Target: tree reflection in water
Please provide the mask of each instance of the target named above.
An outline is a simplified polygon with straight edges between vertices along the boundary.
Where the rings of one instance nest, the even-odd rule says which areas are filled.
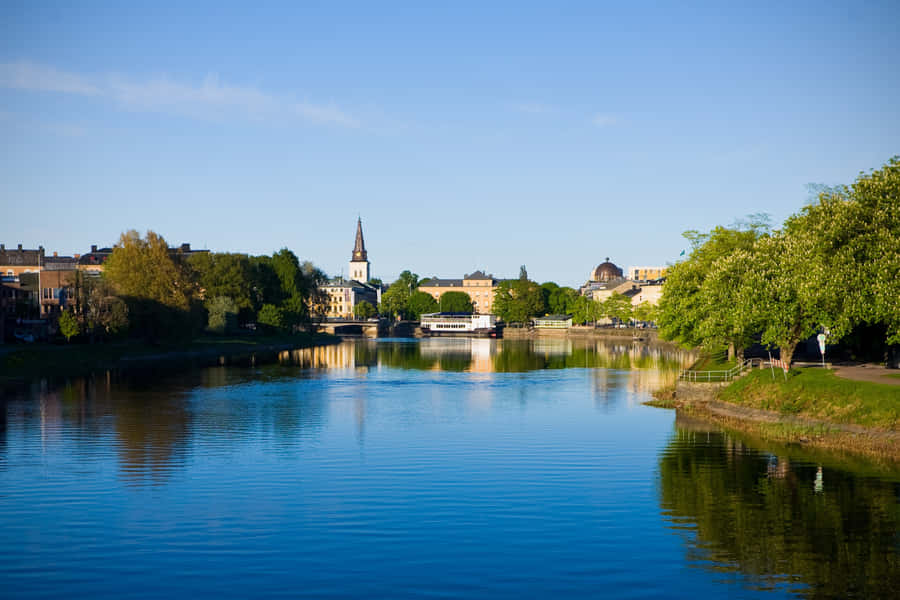
[[[352,340],[338,345],[298,350],[282,353],[281,363],[311,368],[327,368],[387,367],[403,369],[515,373],[546,369],[587,368],[602,368],[627,370],[638,369],[654,370],[672,376],[694,359],[691,353],[665,346],[585,338],[571,339],[498,340],[462,338],[433,338],[422,340]]]
[[[716,571],[739,571],[752,577],[762,586],[786,585],[811,598],[888,598],[900,591],[900,484],[897,479],[875,478],[834,468],[798,459],[765,453],[750,447],[730,434],[705,430],[701,426],[682,422],[659,460],[661,507],[675,529],[685,536],[689,561],[698,567]]]

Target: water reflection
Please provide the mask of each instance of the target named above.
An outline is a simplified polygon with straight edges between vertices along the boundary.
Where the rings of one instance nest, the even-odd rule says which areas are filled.
[[[656,346],[588,340],[555,339],[512,342],[486,339],[448,338],[444,339],[379,341],[363,340],[280,353],[278,363],[254,367],[220,366],[181,371],[154,368],[124,373],[107,372],[61,382],[39,381],[4,391],[5,404],[0,423],[0,444],[7,444],[9,421],[15,423],[20,434],[38,432],[42,449],[72,445],[83,456],[97,451],[96,440],[113,433],[121,478],[133,484],[164,482],[189,459],[193,437],[200,435],[221,444],[263,431],[285,452],[296,446],[298,432],[319,430],[327,420],[327,384],[297,386],[297,379],[314,379],[335,371],[366,379],[370,369],[394,369],[476,373],[516,373],[545,369],[583,368],[592,370],[592,396],[597,407],[605,411],[625,386],[629,402],[639,402],[644,394],[665,382],[692,358],[689,353]],[[355,388],[354,411],[358,440],[363,440],[370,389]],[[493,395],[489,388],[469,389],[472,402],[487,408]],[[616,376],[606,369],[637,369],[628,377]],[[8,457],[4,450],[0,469]]]
[[[390,368],[429,371],[480,373],[522,373],[531,371],[579,368],[592,370],[593,384],[591,392],[596,407],[602,411],[611,411],[613,399],[620,400],[623,394],[626,402],[633,405],[645,401],[648,393],[674,382],[679,370],[691,364],[696,358],[693,353],[666,345],[655,345],[598,339],[541,338],[530,340],[508,340],[453,338],[430,338],[422,340],[357,340],[333,346],[285,351],[278,356],[281,364],[321,370],[347,370],[362,374],[373,368]],[[609,369],[631,371],[627,379],[612,373]]]
[[[712,430],[710,426],[679,415],[676,425],[676,433],[661,456],[659,464],[662,507],[674,530],[684,538],[689,563],[698,568],[720,573],[732,571],[750,575],[761,589],[784,587],[806,596],[817,598],[888,598],[900,591],[900,479],[875,465],[855,464],[852,473],[832,455],[810,455],[789,447],[761,449],[734,435]]]
[[[311,597],[420,597],[423,589],[447,596],[589,597],[601,588],[612,596],[679,597],[761,596],[769,588],[818,596],[883,596],[898,587],[898,475],[775,446],[759,451],[753,444],[678,417],[675,436],[670,439],[672,413],[641,406],[647,391],[673,375],[691,356],[659,347],[580,340],[516,341],[438,339],[421,341],[360,341],[288,353],[272,364],[104,374],[65,382],[38,382],[7,391],[0,406],[0,549],[9,559],[0,565],[0,582],[38,595],[173,597],[170,581],[201,581],[209,595],[240,597],[302,592]],[[730,587],[747,574],[758,587],[749,593]],[[250,572],[259,576],[244,580],[228,574]],[[669,527],[658,519],[660,501]],[[333,565],[354,565],[353,574]],[[87,579],[108,587],[90,589]]]
[[[492,373],[497,372],[523,372],[546,369],[583,368],[638,369],[647,370],[650,377],[638,377],[638,386],[644,390],[660,381],[659,374],[674,373],[694,361],[695,356],[690,352],[669,346],[624,342],[612,342],[600,339],[559,339],[555,338],[513,341],[486,339],[450,338],[430,338],[419,341],[407,340],[359,340],[332,346],[287,351],[280,354],[280,362],[308,368],[325,369],[365,369],[375,367],[391,367],[405,369]]]

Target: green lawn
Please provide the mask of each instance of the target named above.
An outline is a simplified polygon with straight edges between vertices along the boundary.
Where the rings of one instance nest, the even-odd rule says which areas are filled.
[[[774,381],[770,370],[755,370],[732,384],[720,393],[719,398],[731,403],[793,415],[806,416],[833,422],[900,430],[900,387],[892,385],[853,381],[839,378],[831,371],[815,368],[791,369],[786,382],[782,373],[776,369]]]
[[[694,371],[724,371],[734,368],[737,364],[737,360],[727,360],[727,354],[722,353],[716,354],[702,354],[694,364],[689,368]]]

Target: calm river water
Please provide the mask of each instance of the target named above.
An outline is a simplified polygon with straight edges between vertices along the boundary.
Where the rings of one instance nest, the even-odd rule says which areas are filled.
[[[243,598],[247,597],[380,598],[435,597],[470,598],[596,597],[649,598],[890,597],[900,589],[900,473],[860,460],[781,447],[765,447],[641,404],[655,387],[671,379],[687,356],[631,344],[432,339],[421,341],[361,341],[285,354],[280,364],[107,375],[65,382],[43,382],[4,391],[0,428],[0,592],[4,598]]]

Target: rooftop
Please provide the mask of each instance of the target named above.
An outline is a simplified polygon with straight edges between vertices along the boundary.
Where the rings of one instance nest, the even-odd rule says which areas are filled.
[[[432,287],[463,287],[463,279],[452,279],[434,278],[430,278],[419,282],[419,286]]]

